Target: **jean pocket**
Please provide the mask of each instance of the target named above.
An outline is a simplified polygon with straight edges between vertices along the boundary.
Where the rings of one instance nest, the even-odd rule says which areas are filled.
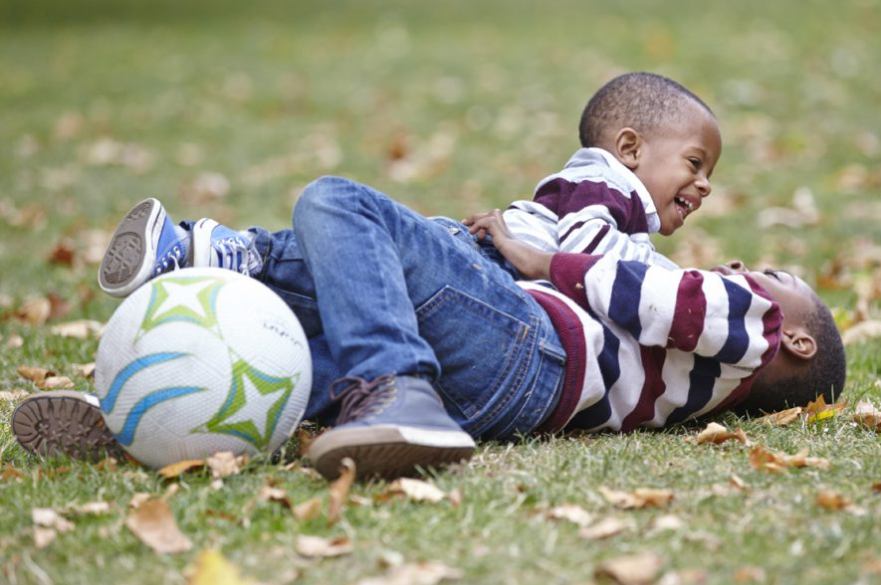
[[[441,365],[441,376],[435,388],[441,393],[446,405],[459,413],[460,423],[474,422],[476,416],[499,399],[496,394],[512,377],[516,377],[524,361],[521,357],[530,338],[530,326],[521,320],[461,291],[448,286],[443,288],[417,309],[420,335],[431,345]]]

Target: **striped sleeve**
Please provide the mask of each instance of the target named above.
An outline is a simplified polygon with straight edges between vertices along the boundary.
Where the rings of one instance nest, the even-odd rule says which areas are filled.
[[[746,276],[727,277],[717,273],[694,270],[673,270],[615,258],[591,256],[586,262],[583,255],[555,254],[551,264],[551,281],[562,291],[572,291],[577,302],[595,313],[601,319],[614,323],[626,331],[643,346],[680,350],[744,368],[755,369],[767,361],[766,349],[778,346],[782,317],[778,304]]]

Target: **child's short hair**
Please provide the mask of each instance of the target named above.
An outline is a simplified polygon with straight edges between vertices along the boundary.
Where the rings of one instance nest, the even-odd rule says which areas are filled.
[[[846,358],[841,337],[831,312],[821,300],[815,296],[814,312],[807,319],[806,326],[809,332],[815,339],[817,346],[817,351],[809,366],[799,374],[767,386],[754,385],[748,398],[736,407],[736,411],[742,414],[758,414],[777,411],[796,406],[804,406],[822,395],[827,404],[834,402],[843,391],[846,375]]]
[[[579,129],[580,141],[583,147],[599,146],[605,131],[610,128],[615,130],[629,126],[640,132],[647,132],[665,122],[678,117],[685,103],[691,101],[700,105],[710,114],[714,115],[708,106],[698,97],[682,85],[664,76],[646,72],[635,72],[621,75],[608,82],[599,89],[588,102],[582,114]]]

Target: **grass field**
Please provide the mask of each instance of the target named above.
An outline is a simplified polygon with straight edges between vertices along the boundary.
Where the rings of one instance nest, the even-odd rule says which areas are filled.
[[[669,2],[385,2],[174,2],[0,0],[0,389],[6,397],[41,390],[16,372],[20,365],[48,367],[88,391],[93,383],[75,372],[74,364],[93,362],[97,341],[53,335],[51,327],[77,319],[107,320],[116,304],[96,290],[94,262],[119,216],[137,199],[158,195],[176,217],[214,217],[236,226],[285,227],[300,188],[320,174],[342,174],[372,184],[427,214],[465,215],[529,196],[536,181],[559,168],[577,146],[576,124],[585,100],[608,77],[627,70],[652,70],[674,77],[700,94],[719,115],[725,147],[708,204],[674,237],[656,244],[684,264],[707,265],[732,257],[781,265],[804,276],[838,312],[843,327],[881,314],[881,67],[881,4],[877,0],[725,3]],[[185,583],[201,550],[217,549],[244,577],[262,583],[348,583],[391,575],[387,563],[433,561],[457,570],[460,583],[580,584],[593,582],[605,560],[647,552],[661,563],[654,583],[871,583],[881,581],[881,458],[878,433],[852,423],[851,409],[861,398],[881,402],[881,340],[849,345],[848,406],[830,418],[778,427],[727,416],[719,422],[744,429],[751,442],[791,455],[803,448],[829,462],[828,469],[809,467],[769,473],[750,466],[748,448],[734,441],[711,447],[687,442],[701,427],[481,446],[473,462],[430,479],[442,490],[459,495],[434,504],[386,496],[386,484],[357,485],[340,521],[298,520],[283,505],[258,498],[267,483],[283,489],[294,504],[328,496],[328,484],[298,467],[258,460],[214,490],[209,472],[197,470],[171,482],[128,463],[114,468],[61,460],[45,462],[26,457],[7,430],[15,399],[0,399],[0,583]],[[124,525],[135,493],[166,494],[169,505],[193,548],[178,555],[157,555]],[[628,528],[606,539],[585,539],[575,521],[549,519],[552,507],[577,505],[595,517],[621,519]],[[664,508],[617,509],[599,488],[631,492],[639,487],[671,490],[674,499]],[[299,536],[348,537],[354,549],[340,557],[312,559],[295,552]],[[76,525],[43,548],[36,545],[33,508],[54,508]],[[851,503],[841,509],[816,503],[821,490],[833,490]],[[105,514],[77,513],[77,506],[96,501],[111,503]],[[28,306],[52,311],[28,320],[20,318]]]

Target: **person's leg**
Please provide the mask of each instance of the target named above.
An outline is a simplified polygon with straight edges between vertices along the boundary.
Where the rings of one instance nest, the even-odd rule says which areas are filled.
[[[325,177],[308,186],[294,212],[295,237],[314,281],[324,331],[333,360],[350,378],[377,380],[387,373],[428,379],[442,396],[447,412],[473,436],[504,437],[534,429],[552,408],[562,374],[563,352],[544,311],[499,266],[481,254],[472,238],[451,237],[450,227],[428,220],[370,188],[342,179]],[[431,425],[412,422],[440,405],[427,399],[418,413],[408,407],[350,418],[346,391],[359,397],[348,402],[369,408],[386,395],[362,384],[354,389],[343,388],[342,424],[314,442],[310,455],[324,474],[336,468],[322,462],[331,441],[339,452],[329,457],[334,462],[348,454],[383,473],[383,465],[389,465],[390,445],[411,446],[419,439],[371,432],[381,427],[409,428]],[[438,442],[415,454],[423,459],[412,464],[431,465],[444,446]],[[415,392],[409,387],[398,393],[402,396]]]

